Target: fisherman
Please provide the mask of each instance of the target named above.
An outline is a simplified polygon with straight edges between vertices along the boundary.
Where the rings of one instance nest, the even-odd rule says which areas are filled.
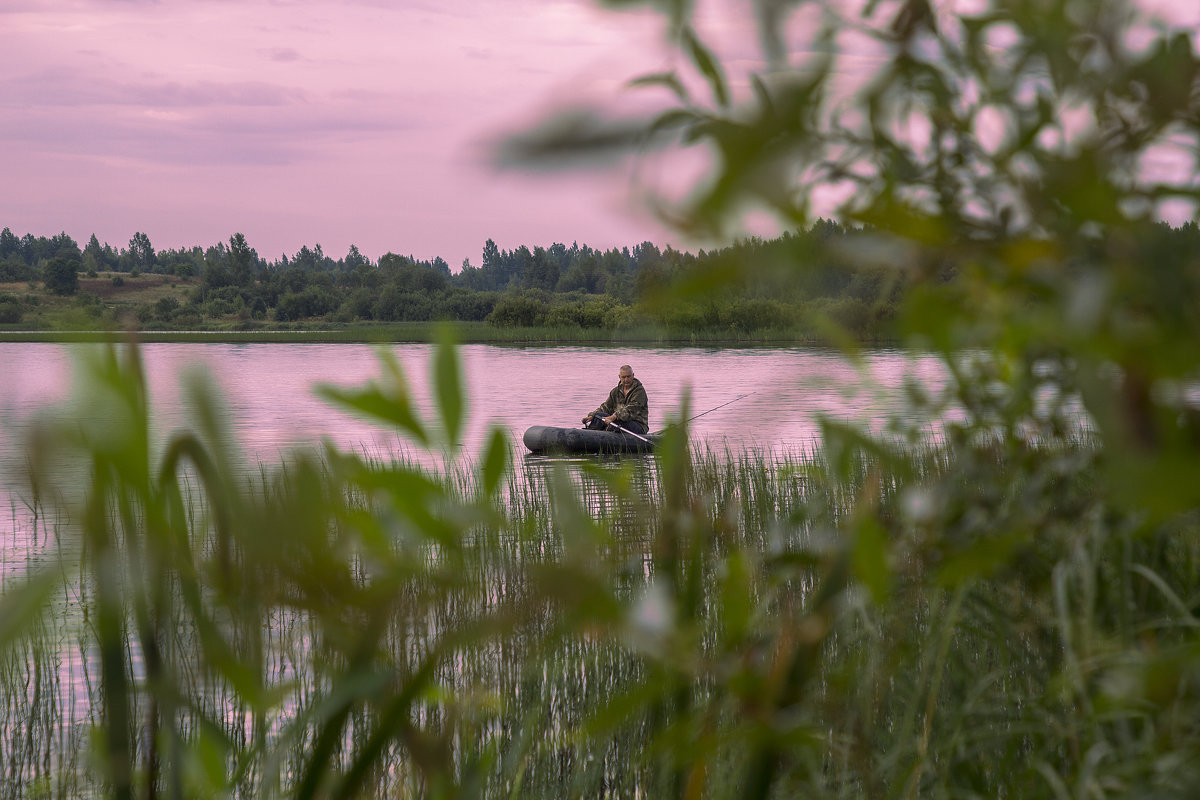
[[[648,430],[648,397],[643,385],[634,375],[632,368],[626,364],[619,368],[619,383],[612,390],[607,399],[597,410],[590,413],[582,419],[584,426],[590,429],[616,431],[623,430],[640,435],[645,435]]]

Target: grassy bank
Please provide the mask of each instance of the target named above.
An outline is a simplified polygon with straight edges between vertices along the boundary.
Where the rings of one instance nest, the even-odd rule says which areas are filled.
[[[556,327],[535,328],[517,327],[500,328],[483,322],[450,322],[458,341],[465,343],[562,344],[654,344],[675,345],[822,344],[820,337],[785,330],[768,330],[749,333],[718,331],[679,332],[650,326],[621,330]],[[164,342],[395,343],[429,343],[437,341],[445,323],[260,323],[251,322],[193,330],[136,330],[136,336],[142,342]],[[6,330],[0,325],[0,342],[119,342],[128,339],[127,331],[87,329],[67,330]]]
[[[145,342],[434,342],[443,323],[435,321],[378,321],[339,312],[289,320],[269,309],[253,310],[243,302],[197,303],[204,286],[199,278],[155,274],[99,273],[94,277],[80,277],[78,291],[72,296],[55,295],[34,282],[0,284],[0,341],[123,341],[131,329]],[[546,310],[557,302],[584,309],[584,301],[552,300],[550,294],[539,300],[515,295],[504,302],[532,304],[542,312],[518,323],[501,314],[503,321],[466,316],[451,321],[461,342],[597,344],[602,343],[681,344],[776,344],[829,343],[831,337],[854,335],[865,339],[881,328],[851,314],[843,321],[851,335],[829,322],[847,314],[818,303],[797,323],[770,322],[768,316],[751,323],[736,315],[723,322],[712,306],[707,314],[681,314],[676,322],[636,314],[627,306],[622,321],[590,319],[585,324],[567,314],[547,315]],[[593,297],[588,303],[611,306],[613,301]]]

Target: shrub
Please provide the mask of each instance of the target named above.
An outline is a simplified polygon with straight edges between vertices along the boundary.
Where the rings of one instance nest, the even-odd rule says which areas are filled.
[[[580,320],[582,309],[582,303],[577,302],[558,305],[549,309],[545,317],[545,325],[549,327],[582,327]]]
[[[406,291],[394,285],[388,285],[380,293],[372,308],[372,314],[376,319],[391,321],[427,321],[433,317],[433,304],[428,295],[422,292]]]
[[[805,307],[805,317],[820,329],[827,329],[829,325],[835,326],[844,334],[861,339],[870,339],[878,334],[875,318],[872,308],[865,301],[855,298],[844,297],[834,299],[825,297],[810,303]]]
[[[549,309],[546,303],[527,294],[508,295],[498,301],[492,312],[486,319],[489,323],[498,327],[539,327],[545,325]]]
[[[465,321],[483,321],[493,312],[499,295],[495,292],[460,289],[453,289],[438,297],[435,317],[442,319],[449,319]]]
[[[790,328],[795,322],[796,316],[794,309],[778,301],[769,299],[751,299],[739,298],[719,310],[721,326],[749,333],[753,331]]]
[[[78,279],[77,262],[63,257],[55,257],[48,261],[43,268],[43,282],[47,290],[57,295],[66,296],[74,295],[78,289]]]
[[[4,296],[0,298],[0,324],[12,324],[19,323],[22,318],[22,311],[19,301],[14,296]]]
[[[299,293],[289,292],[280,297],[276,305],[276,319],[282,321],[296,321],[307,318],[322,316],[336,310],[339,305],[338,297],[327,289],[317,286],[309,286]]]
[[[204,305],[205,315],[211,317],[222,317],[232,315],[235,310],[234,305],[226,300],[218,299],[208,301]]]
[[[343,318],[342,321],[351,321],[355,319],[368,320],[373,318],[373,308],[378,294],[371,289],[363,287],[355,290],[343,302],[339,310],[339,316]]]
[[[15,255],[11,255],[0,262],[0,282],[7,283],[12,282],[31,281],[37,278],[37,270]]]
[[[155,313],[158,318],[165,320],[170,320],[175,312],[181,307],[177,298],[173,296],[164,296],[155,302]]]
[[[606,311],[603,322],[603,327],[615,330],[624,329],[650,322],[632,307],[621,304],[615,304]]]
[[[608,319],[614,310],[623,306],[620,302],[613,298],[606,296],[590,297],[583,301],[579,314],[579,324],[585,328],[601,328],[608,327]]]
[[[716,322],[716,314],[696,303],[681,300],[670,304],[665,307],[658,309],[658,316],[661,323],[670,329],[681,331],[692,331],[701,330],[713,327],[712,323]]]

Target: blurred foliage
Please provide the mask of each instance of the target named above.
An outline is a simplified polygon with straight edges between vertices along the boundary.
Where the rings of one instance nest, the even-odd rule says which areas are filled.
[[[1151,554],[1171,552],[1192,564],[1200,485],[1200,259],[1188,247],[1198,231],[1193,221],[1175,230],[1156,221],[1161,212],[1197,209],[1196,163],[1200,140],[1200,68],[1192,32],[1145,19],[1134,3],[996,0],[959,16],[925,0],[848,4],[758,1],[764,70],[730,77],[694,27],[689,4],[645,2],[664,11],[679,68],[634,79],[636,89],[666,88],[673,104],[639,129],[623,120],[627,145],[704,147],[711,169],[681,205],[658,199],[663,217],[684,231],[720,239],[751,213],[766,210],[788,227],[808,224],[813,210],[840,196],[834,216],[862,226],[865,234],[844,242],[852,260],[881,265],[875,298],[903,284],[895,330],[907,345],[940,353],[954,381],[943,397],[929,397],[914,384],[912,407],[926,421],[954,409],[939,470],[922,476],[889,459],[838,530],[855,542],[850,567],[875,601],[909,616],[916,607],[954,613],[930,623],[930,700],[908,720],[918,746],[908,762],[907,792],[1004,794],[983,773],[1035,766],[1037,792],[1054,796],[1154,793],[1183,796],[1197,789],[1196,776],[1156,774],[1161,765],[1194,758],[1196,729],[1173,720],[1195,718],[1196,637],[1190,631],[1199,600],[1192,575]],[[1043,680],[1053,727],[1066,737],[1043,748],[1033,739],[998,744],[995,757],[955,773],[951,751],[930,746],[940,727],[963,710],[936,708],[947,681],[971,682],[980,674],[953,642],[963,625],[994,627],[1000,656],[1027,636],[1054,636],[1067,657],[1033,664],[1022,680]],[[683,311],[734,286],[762,278],[804,284],[814,280],[813,260],[779,253],[729,270],[702,270],[663,289],[663,305]],[[851,351],[866,308],[843,296],[825,320]],[[824,454],[880,453],[881,444],[832,427],[824,439]],[[910,577],[914,586],[945,586],[950,595],[896,606]],[[867,746],[857,754],[865,771],[894,767],[886,751]],[[570,149],[569,132],[558,128],[548,151],[557,164]],[[1182,618],[1155,624],[1151,609],[1166,597]],[[902,792],[897,772],[885,784],[860,786],[871,797]],[[972,604],[1021,601],[997,620]],[[912,542],[904,538],[906,503],[922,533]],[[520,157],[538,161],[538,141],[525,137]],[[917,442],[920,422],[894,432]],[[1097,649],[1078,655],[1080,629]],[[1111,687],[1127,679],[1132,694],[1116,698]],[[587,155],[595,137],[582,137],[576,148]],[[819,25],[789,25],[793,13]],[[1143,705],[1145,691],[1162,692],[1154,703]],[[763,769],[780,767],[779,749]],[[895,491],[899,509],[881,501]]]
[[[1194,797],[1200,784],[1200,335],[1200,265],[1188,246],[1196,226],[1165,230],[1153,221],[1162,200],[1194,200],[1193,167],[1159,177],[1148,167],[1164,146],[1196,147],[1199,68],[1188,37],[1136,23],[1133,8],[1107,0],[995,1],[973,16],[951,17],[918,0],[868,2],[850,19],[833,4],[758,2],[766,69],[740,83],[692,26],[689,3],[659,2],[691,75],[664,73],[635,80],[637,87],[666,87],[678,105],[614,147],[675,131],[712,149],[714,174],[671,216],[688,230],[722,233],[749,206],[804,225],[819,185],[842,181],[854,188],[839,214],[867,227],[834,250],[875,266],[827,297],[821,324],[854,355],[854,326],[886,309],[906,345],[940,353],[951,380],[941,393],[911,381],[909,413],[879,437],[827,420],[816,456],[739,457],[692,452],[685,425],[672,427],[654,459],[512,471],[508,441],[494,430],[478,454],[460,452],[466,405],[453,345],[442,343],[430,374],[434,418],[416,413],[405,371],[385,354],[378,382],[357,390],[321,389],[333,404],[403,433],[424,460],[383,464],[333,449],[298,456],[248,485],[210,389],[192,386],[195,428],[156,442],[136,350],[102,352],[86,366],[87,418],[41,431],[30,447],[34,526],[62,510],[60,567],[7,582],[0,600],[4,734],[12,793],[217,796]],[[720,317],[715,298],[750,279],[819,286],[836,276],[784,245],[764,256],[671,275],[650,287],[658,313]],[[91,768],[70,759],[52,699],[64,607],[81,613],[81,662],[97,665]],[[789,14],[818,10],[811,60],[792,64]],[[876,56],[858,90],[837,83],[842,61],[863,46]],[[545,145],[554,158],[598,143],[561,137]],[[749,298],[745,314],[779,314],[769,297]]]
[[[668,87],[674,104],[629,138],[630,147],[674,131],[681,145],[706,147],[711,169],[687,201],[663,213],[683,229],[718,237],[751,211],[768,210],[790,225],[803,225],[831,186],[845,191],[836,216],[865,227],[862,235],[843,238],[842,247],[856,263],[882,267],[860,290],[845,286],[832,322],[853,332],[869,309],[851,307],[844,298],[899,300],[897,332],[906,343],[940,352],[958,379],[958,397],[972,423],[1004,442],[1043,442],[1061,439],[1060,419],[1044,410],[1043,397],[1078,398],[1109,458],[1102,479],[1124,502],[1157,520],[1192,509],[1200,497],[1196,386],[1200,363],[1200,258],[1186,246],[1197,237],[1194,221],[1172,230],[1156,220],[1166,209],[1197,208],[1196,162],[1200,141],[1200,63],[1193,50],[1194,33],[1143,18],[1136,5],[1116,0],[995,1],[970,14],[955,14],[925,0],[870,1],[854,12],[832,3],[758,2],[764,70],[739,76],[736,87],[692,25],[689,3],[645,2],[663,12],[682,61],[677,70],[634,79],[635,88]],[[766,257],[711,264],[662,286],[661,298],[675,313],[688,314],[680,294],[696,307],[762,275],[803,284],[815,280],[814,260],[776,248]],[[784,44],[791,14],[805,14],[812,26]],[[557,160],[571,142],[561,138],[543,143]],[[525,158],[538,159],[536,143],[526,142]],[[699,81],[711,91],[702,97],[688,89]],[[982,349],[988,359],[963,358]]]

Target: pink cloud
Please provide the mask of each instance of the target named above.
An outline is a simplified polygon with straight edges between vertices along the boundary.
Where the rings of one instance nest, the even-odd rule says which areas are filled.
[[[95,232],[101,239],[123,245],[134,231],[147,231],[156,247],[206,245],[242,230],[261,253],[278,254],[320,241],[328,252],[342,254],[352,242],[374,257],[389,249],[428,258],[440,255],[455,266],[466,256],[477,262],[484,239],[531,245],[576,240],[603,247],[664,239],[660,231],[612,207],[623,186],[621,178],[586,176],[533,181],[490,171],[478,144],[496,131],[518,127],[563,83],[582,85],[606,80],[618,64],[624,78],[635,53],[657,37],[656,23],[633,15],[600,15],[583,2],[503,2],[449,8],[437,3],[137,3],[76,1],[5,6],[6,45],[0,59],[0,144],[12,164],[0,193],[0,224],[41,235],[66,230],[80,240]]]
[[[15,0],[0,7],[0,146],[7,167],[0,188],[0,225],[45,236],[64,230],[81,240],[92,234],[119,245],[143,230],[159,248],[211,244],[240,230],[261,253],[275,255],[320,242],[329,253],[344,254],[352,242],[373,258],[389,250],[426,258],[441,256],[456,267],[467,256],[477,263],[482,243],[490,237],[503,247],[577,241],[601,248],[649,240],[681,246],[625,198],[632,174],[624,163],[601,171],[535,176],[492,171],[485,146],[501,133],[528,128],[545,110],[599,101],[625,113],[652,108],[663,99],[649,92],[621,92],[628,77],[687,64],[661,51],[662,23],[653,14],[601,12],[591,0],[495,0],[477,3],[303,0],[196,0],[186,3],[101,0]],[[725,59],[736,98],[748,95],[747,74],[762,67],[746,3],[699,3],[698,31]],[[786,32],[795,59],[804,59],[816,6],[810,3]],[[848,38],[841,66],[848,87],[876,56]],[[637,177],[670,175],[671,161],[666,169],[644,169]],[[680,163],[696,175],[696,157],[688,153]],[[699,96],[707,94],[693,73],[689,83]],[[1172,0],[1152,0],[1156,8],[1170,9]]]

